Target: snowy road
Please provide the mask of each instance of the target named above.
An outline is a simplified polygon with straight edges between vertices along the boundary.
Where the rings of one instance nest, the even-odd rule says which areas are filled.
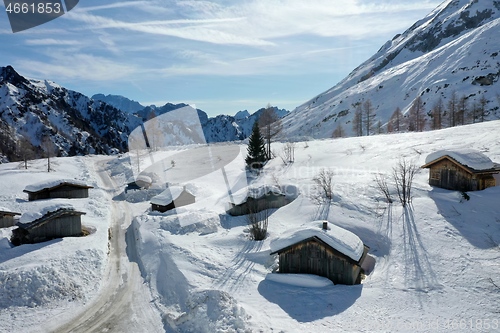
[[[107,192],[112,213],[112,220],[110,228],[109,259],[102,290],[97,298],[82,310],[83,311],[70,321],[50,330],[56,332],[164,332],[159,312],[155,308],[150,296],[150,292],[141,275],[136,259],[135,237],[126,231],[131,224],[132,216],[125,201],[113,201],[112,198],[118,188],[104,169],[105,161],[95,166],[95,173],[101,178],[101,188]],[[94,166],[89,166],[91,170]]]

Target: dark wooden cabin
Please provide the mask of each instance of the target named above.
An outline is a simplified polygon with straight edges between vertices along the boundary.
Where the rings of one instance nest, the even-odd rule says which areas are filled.
[[[250,188],[245,190],[248,192],[242,193],[236,193],[232,203],[231,201],[227,210],[227,213],[233,216],[237,216],[246,215],[252,213],[256,213],[267,209],[280,208],[290,203],[290,200],[275,186],[263,186],[256,188]]]
[[[468,150],[467,153],[474,154],[476,159],[481,159],[485,167],[476,169],[470,166],[475,164],[467,162],[467,154],[459,154],[451,152],[441,154],[431,155],[426,159],[426,164],[421,167],[430,169],[429,174],[429,184],[435,186],[446,189],[460,191],[472,191],[483,190],[490,187],[496,186],[496,180],[494,175],[500,173],[500,165],[493,163],[490,159],[480,152]]]
[[[163,192],[156,196],[152,198],[150,202],[152,211],[165,212],[174,209],[178,207],[185,206],[190,204],[195,203],[195,197],[190,191],[183,187],[179,186],[171,186]]]
[[[15,216],[21,215],[20,213],[12,212],[2,208],[0,208],[0,228],[7,228],[15,225],[16,221]]]
[[[347,232],[354,236],[359,241],[360,249],[359,257],[353,259],[352,257],[344,253],[342,249],[332,245],[324,236],[321,232],[304,232],[304,238],[296,241],[288,246],[274,250],[270,255],[278,254],[279,258],[279,273],[309,274],[313,274],[325,277],[329,279],[335,284],[339,284],[352,285],[361,283],[361,274],[362,270],[361,266],[367,254],[369,247],[365,245],[353,234],[343,229],[343,233]]]
[[[54,211],[47,212],[46,214],[39,218],[28,223],[18,223],[18,228],[13,230],[11,240],[14,245],[37,243],[57,238],[76,236],[82,236],[82,230],[81,215],[87,214],[70,208],[61,208]]]
[[[30,201],[47,199],[58,198],[64,198],[68,199],[79,198],[88,198],[89,194],[89,189],[94,188],[79,182],[70,180],[62,180],[48,183],[43,183],[27,186],[23,192],[28,193],[28,200]]]

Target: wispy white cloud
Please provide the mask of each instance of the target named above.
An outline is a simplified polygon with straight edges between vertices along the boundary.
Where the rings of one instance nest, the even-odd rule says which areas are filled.
[[[50,62],[33,60],[18,60],[16,66],[20,68],[26,73],[32,73],[39,77],[47,78],[58,77],[59,79],[70,80],[103,81],[116,81],[137,73],[137,70],[129,64],[120,64],[108,59],[87,54],[72,54],[64,52],[59,53],[53,52],[51,56]]]
[[[27,45],[54,45],[52,46],[59,45],[63,46],[74,45],[78,45],[81,43],[80,42],[73,40],[66,40],[49,38],[45,38],[43,39],[27,39],[26,42]]]

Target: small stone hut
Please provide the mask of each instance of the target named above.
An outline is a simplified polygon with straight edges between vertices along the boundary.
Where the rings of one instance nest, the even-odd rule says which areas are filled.
[[[444,150],[438,151],[427,156],[425,163],[427,163],[421,167],[430,169],[429,176],[429,185],[451,190],[464,191],[470,191],[483,190],[489,187],[496,186],[496,180],[494,175],[500,173],[500,165],[495,163],[484,154],[476,150],[468,149],[462,150]]]
[[[7,208],[0,207],[0,228],[7,228],[15,225],[16,223],[16,216],[20,216],[22,214],[18,213],[9,211]]]
[[[150,202],[152,211],[165,212],[174,209],[178,207],[185,206],[190,204],[195,203],[195,195],[189,190],[184,187],[180,186],[170,186],[164,191],[158,195],[152,198]]]
[[[355,285],[361,283],[361,266],[367,254],[369,247],[363,244],[359,237],[351,232],[326,221],[316,221],[299,228],[290,230],[271,241],[271,255],[278,254],[279,258],[279,273],[314,274],[328,278],[335,284]]]
[[[227,213],[233,216],[247,215],[247,214],[260,212],[266,209],[281,208],[294,200],[286,195],[285,194],[280,187],[273,185],[263,185],[259,186],[245,188],[237,192],[232,195],[232,200],[227,208]]]
[[[22,215],[19,223],[17,223],[18,228],[13,230],[11,240],[14,245],[37,243],[56,238],[78,236],[82,236],[82,229],[81,216],[87,213],[76,211],[73,207],[66,205],[61,206],[55,206],[47,207],[39,213],[26,213]]]
[[[29,201],[57,198],[65,198],[69,199],[76,198],[88,198],[89,194],[89,189],[94,188],[80,181],[68,179],[61,180],[55,180],[43,182],[27,186],[23,192],[28,193],[28,197]]]

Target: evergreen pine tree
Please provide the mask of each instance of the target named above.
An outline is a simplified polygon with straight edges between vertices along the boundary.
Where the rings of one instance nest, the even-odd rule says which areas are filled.
[[[245,161],[248,166],[253,169],[258,169],[262,168],[264,162],[267,160],[266,155],[265,144],[264,140],[261,135],[259,127],[257,120],[253,126],[252,132],[250,137],[248,146],[247,151],[248,152]]]

